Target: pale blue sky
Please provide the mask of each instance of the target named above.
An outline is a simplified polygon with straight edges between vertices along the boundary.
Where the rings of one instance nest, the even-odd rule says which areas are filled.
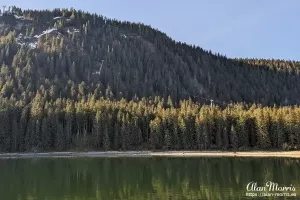
[[[72,7],[86,11],[101,14],[110,18],[135,22],[142,22],[166,33],[175,40],[197,45],[205,49],[210,49],[214,52],[219,52],[230,57],[276,58],[290,60],[300,60],[300,54],[299,50],[300,44],[300,0],[188,0],[184,1],[170,0],[94,0],[48,0],[44,1],[38,0],[1,0],[0,4],[7,5],[15,5],[22,8],[41,9],[64,8],[68,8]]]

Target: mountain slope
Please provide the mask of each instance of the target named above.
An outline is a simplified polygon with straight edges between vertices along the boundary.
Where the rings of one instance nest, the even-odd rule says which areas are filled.
[[[0,78],[0,96],[28,101],[32,100],[38,90],[45,98],[54,100],[59,97],[78,100],[91,95],[98,99],[102,96],[113,99],[128,98],[126,99],[160,96],[165,99],[169,96],[176,102],[190,97],[194,100],[207,103],[211,99],[220,104],[234,102],[261,103],[265,105],[281,104],[299,104],[300,95],[299,62],[290,61],[229,59],[224,56],[206,51],[200,48],[173,41],[165,34],[148,26],[141,24],[111,20],[104,17],[80,11],[58,9],[51,11],[22,10],[13,6],[11,10],[0,17],[0,64],[2,62]]]
[[[84,150],[138,150],[142,149],[207,150],[245,150],[300,149],[300,106],[273,106],[274,102],[280,105],[297,104],[300,98],[299,62],[274,60],[232,59],[202,49],[175,42],[163,33],[145,25],[109,20],[103,17],[73,10],[34,11],[30,10],[24,11],[13,6],[11,10],[0,16],[0,152]],[[222,106],[207,106],[199,103],[209,103],[211,99]],[[238,104],[227,104],[232,101],[252,103],[252,105]],[[273,107],[263,107],[254,103],[261,103]]]

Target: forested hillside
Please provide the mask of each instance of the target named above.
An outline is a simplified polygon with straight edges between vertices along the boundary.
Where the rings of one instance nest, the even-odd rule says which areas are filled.
[[[272,60],[233,60],[217,54],[213,54],[200,48],[176,42],[157,30],[145,25],[111,20],[101,16],[73,10],[36,11],[30,10],[23,11],[13,6],[10,11],[0,18],[0,56],[1,70],[0,89],[2,97],[15,98],[19,100],[29,101],[34,97],[37,90],[48,99],[54,100],[59,97],[79,100],[78,94],[84,96],[93,95],[104,96],[118,100],[123,97],[127,99],[158,96],[166,98],[170,95],[176,104],[182,99],[192,98],[199,101],[212,99],[222,104],[232,102],[261,103],[265,105],[299,104],[300,95],[299,62]]]
[[[146,25],[108,19],[102,16],[74,10],[58,9],[51,11],[22,10],[11,6],[6,12],[0,14],[0,22],[0,151],[15,151],[83,149],[171,149],[244,149],[299,148],[300,139],[298,107],[263,107],[248,104],[260,104],[264,106],[278,106],[297,105],[300,100],[300,80],[299,75],[300,63],[293,61],[241,59],[230,59],[203,49],[174,41],[165,34]],[[211,109],[202,103],[210,103],[211,98],[215,104]],[[239,104],[230,105],[228,103],[247,103],[246,108]]]

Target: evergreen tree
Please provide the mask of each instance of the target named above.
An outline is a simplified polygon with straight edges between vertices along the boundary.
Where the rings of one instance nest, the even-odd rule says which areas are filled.
[[[171,141],[172,137],[171,139],[171,134],[170,134],[168,129],[165,130],[164,139],[164,148],[166,149],[170,149],[171,147]]]
[[[106,151],[110,149],[111,144],[109,134],[106,126],[104,129],[103,145],[104,150],[106,150]]]
[[[268,130],[268,126],[265,114],[263,110],[261,110],[259,111],[258,124],[258,141],[257,141],[259,148],[264,149],[270,148],[271,145],[269,144],[271,143],[270,140]]]
[[[235,151],[238,149],[238,135],[236,131],[234,126],[232,124],[230,132],[230,141],[232,149]]]

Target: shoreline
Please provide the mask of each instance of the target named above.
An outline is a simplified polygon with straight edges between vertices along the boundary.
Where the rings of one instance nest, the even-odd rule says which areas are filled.
[[[258,158],[265,157],[273,157],[296,158],[300,158],[300,151],[260,151],[238,152],[211,151],[151,151],[103,151],[99,152],[57,152],[35,153],[0,153],[0,159],[15,158],[61,158],[84,157],[142,157],[254,157]]]

